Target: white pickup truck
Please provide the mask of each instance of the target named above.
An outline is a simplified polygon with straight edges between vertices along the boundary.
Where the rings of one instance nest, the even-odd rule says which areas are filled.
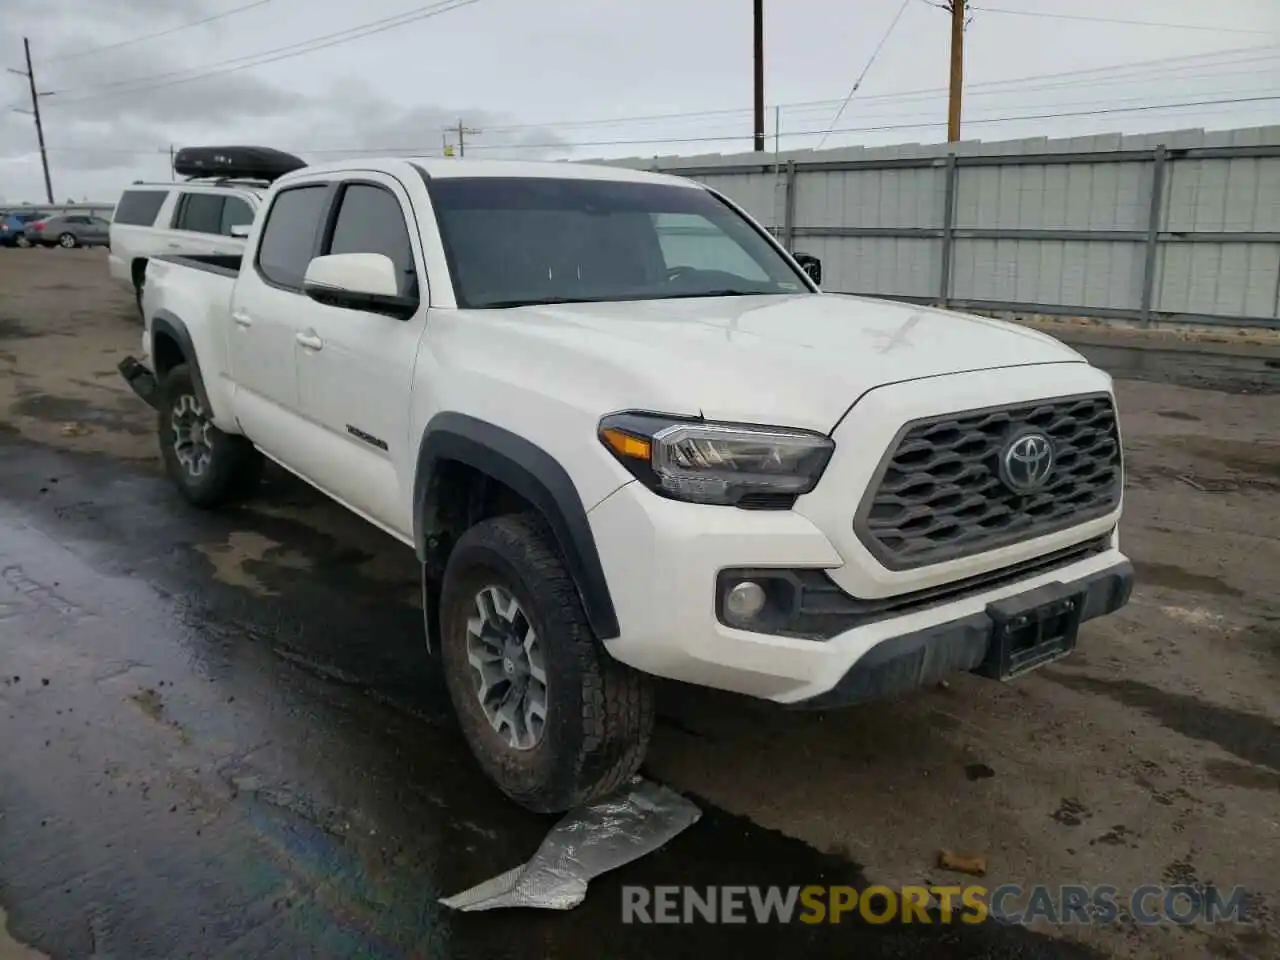
[[[418,552],[429,646],[438,653],[463,734],[487,774],[513,799],[538,812],[561,811],[619,786],[641,765],[653,721],[651,675],[819,709],[897,694],[966,670],[1004,681],[1070,653],[1080,624],[1126,604],[1134,572],[1117,546],[1124,480],[1112,380],[1059,341],[1015,325],[918,306],[824,293],[804,268],[731,200],[693,181],[617,168],[558,163],[394,159],[304,167],[270,187],[240,257],[153,257],[146,271],[144,357],[123,361],[120,372],[156,410],[166,471],[191,503],[207,508],[250,492],[265,455]]]

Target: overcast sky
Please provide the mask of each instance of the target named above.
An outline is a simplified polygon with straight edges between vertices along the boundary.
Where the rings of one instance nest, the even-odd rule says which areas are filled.
[[[425,0],[363,0],[358,4],[302,0],[5,0],[0,25],[0,67],[22,69],[22,37],[31,39],[56,197],[114,201],[125,182],[169,178],[168,145],[252,143],[275,146],[318,161],[353,152],[440,152],[443,125],[466,121],[468,153],[477,156],[611,157],[736,152],[751,146],[751,2],[738,0],[437,0],[437,14]],[[1280,0],[974,0],[968,35],[964,137],[984,139],[1280,124]],[[765,0],[768,126],[780,106],[782,149],[816,147],[835,122],[825,146],[945,140],[948,15],[930,0],[849,0]],[[30,107],[25,77],[0,72],[0,199],[44,200],[32,118],[8,109]],[[838,122],[836,112],[896,17],[896,25]],[[1103,113],[1129,107],[1250,98],[1255,102]],[[1093,17],[1194,26],[1198,29],[1075,20]]]

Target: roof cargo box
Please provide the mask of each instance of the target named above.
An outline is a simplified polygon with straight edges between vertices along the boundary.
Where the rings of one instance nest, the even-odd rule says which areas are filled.
[[[306,162],[296,156],[271,148],[248,146],[210,146],[206,147],[185,147],[176,152],[173,163],[174,172],[179,176],[190,178],[218,178],[272,181],[288,173],[306,166]]]

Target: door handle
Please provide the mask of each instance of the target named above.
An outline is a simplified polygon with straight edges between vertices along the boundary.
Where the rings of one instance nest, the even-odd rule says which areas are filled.
[[[181,245],[177,243],[171,242],[167,244],[168,249],[173,249],[175,250],[180,249]]]
[[[243,328],[251,327],[253,323],[252,317],[248,314],[242,311],[233,311],[231,315],[234,322],[239,326]]]
[[[323,347],[323,340],[313,333],[307,332],[300,332],[296,334],[296,339],[299,344],[305,348],[314,351],[320,351]]]

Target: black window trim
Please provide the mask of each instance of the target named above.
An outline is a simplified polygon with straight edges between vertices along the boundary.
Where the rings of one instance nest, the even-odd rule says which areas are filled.
[[[261,249],[275,208],[281,197],[296,190],[320,188],[324,193],[321,203],[320,216],[315,229],[307,262],[319,255],[332,204],[339,187],[345,181],[325,179],[290,183],[275,193],[267,210],[254,253],[253,266],[254,271],[264,284],[278,290],[303,296],[303,284],[301,278],[296,285],[279,282],[267,276],[260,265]]]
[[[399,197],[384,183],[362,177],[353,177],[336,181],[336,187],[328,199],[329,205],[322,219],[322,230],[314,256],[325,255],[331,246],[343,198],[348,187],[357,185],[371,187],[389,194],[400,209],[403,223],[409,243],[420,307],[424,301],[429,304],[429,283],[425,279],[425,252],[421,255],[423,262],[419,265],[419,253],[415,252],[409,218],[413,217],[413,229],[417,227],[417,219],[411,197],[409,203],[409,216],[406,216],[405,206]],[[404,183],[391,174],[384,174],[397,182],[404,190]],[[424,297],[424,287],[428,289]]]

